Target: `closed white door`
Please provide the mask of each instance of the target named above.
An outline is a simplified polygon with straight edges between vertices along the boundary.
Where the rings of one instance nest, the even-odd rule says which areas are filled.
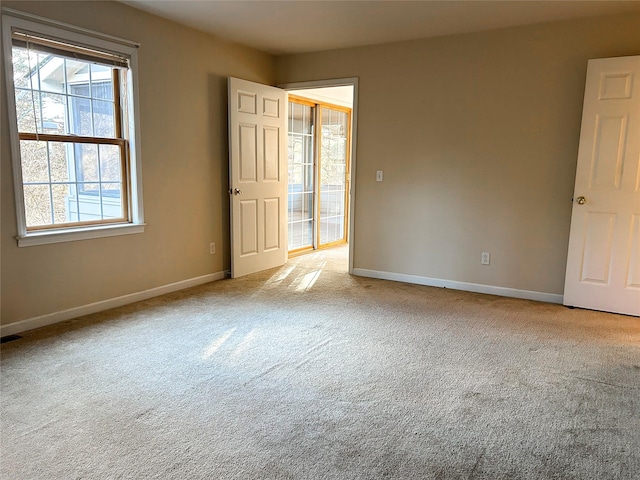
[[[588,66],[573,204],[564,296],[564,304],[598,310],[640,316],[640,56],[590,60]]]
[[[235,78],[229,78],[229,125],[231,224],[231,274],[233,278],[283,265],[287,259],[287,219],[286,214],[287,184],[287,94],[285,90]]]

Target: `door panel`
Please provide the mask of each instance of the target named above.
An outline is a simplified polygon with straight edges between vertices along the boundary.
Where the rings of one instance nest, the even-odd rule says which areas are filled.
[[[623,155],[626,142],[626,134],[627,116],[604,116],[596,115],[596,130],[594,152],[592,159],[590,179],[590,187],[621,188]]]
[[[592,213],[588,212],[586,222],[583,258],[584,260],[582,268],[581,280],[584,282],[596,283],[604,285],[608,284],[611,267],[611,256],[613,247],[612,243],[614,227],[616,218],[615,214],[596,212]]]
[[[256,255],[258,252],[258,226],[257,203],[255,199],[251,200],[241,200],[239,203],[240,209],[241,237],[240,241],[241,247],[240,256],[245,257],[251,255]]]
[[[640,289],[640,215],[633,215],[632,225],[629,242],[630,246],[629,272],[626,287],[631,288]]]
[[[269,198],[264,200],[264,209],[265,229],[264,227],[265,236],[264,241],[265,251],[272,251],[280,248],[280,236],[279,232],[280,218],[280,198],[276,197],[277,198]]]
[[[270,127],[265,127],[263,132],[264,134],[264,156],[264,174],[263,181],[273,181],[278,182],[280,179],[279,151],[280,153],[279,129]]]
[[[287,194],[286,175],[287,162],[286,147],[287,120],[286,115],[287,93],[280,89],[229,77],[229,134],[231,214],[231,276],[236,277],[282,265],[286,262],[287,255],[286,238],[287,232],[285,202]]]
[[[599,310],[640,316],[640,227],[638,223],[640,216],[640,116],[640,56],[590,60],[587,73],[570,234],[564,297],[564,304]]]
[[[239,179],[242,182],[257,182],[257,162],[258,154],[256,149],[257,147],[257,132],[256,125],[238,124],[239,132],[239,168],[240,166]]]
[[[275,118],[280,118],[280,105],[281,99],[276,96],[270,97],[266,95],[263,98],[263,115]]]
[[[245,113],[253,115],[257,114],[257,94],[249,92],[238,91],[237,94],[238,102],[237,111],[241,113]]]

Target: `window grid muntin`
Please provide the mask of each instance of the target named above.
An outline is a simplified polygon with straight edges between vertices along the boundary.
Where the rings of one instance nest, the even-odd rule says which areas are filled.
[[[120,103],[115,96],[115,78],[114,74],[110,79],[97,83],[111,83],[111,89],[113,92],[113,99],[93,96],[93,74],[90,63],[86,62],[89,73],[88,87],[89,85],[89,95],[85,96],[77,93],[71,93],[70,88],[74,85],[69,83],[67,67],[67,59],[62,57],[57,57],[62,59],[63,80],[65,87],[61,92],[46,90],[42,90],[41,68],[39,64],[34,67],[29,66],[30,71],[34,68],[37,71],[30,75],[29,82],[30,88],[22,86],[14,86],[16,100],[18,96],[18,92],[23,92],[27,94],[31,97],[31,102],[35,109],[37,104],[38,117],[34,109],[34,115],[35,133],[45,133],[43,106],[43,94],[57,95],[65,98],[64,106],[65,110],[65,126],[66,130],[65,134],[93,137],[97,137],[95,134],[95,113],[94,102],[103,102],[111,105],[111,113],[114,120],[114,127],[112,131],[112,136],[98,137],[101,138],[119,138],[115,126],[115,122],[116,113],[119,109],[116,103]],[[89,113],[91,121],[91,135],[81,134],[72,132],[71,119],[72,99],[83,100],[89,100]],[[37,84],[34,88],[34,75],[37,79]],[[30,64],[31,55],[27,55]],[[13,47],[15,49],[22,47]],[[39,98],[36,102],[36,96]],[[119,81],[119,75],[117,75]]]
[[[38,101],[40,125],[39,124],[36,116],[34,111],[34,120],[36,132],[38,132],[38,125],[42,131],[44,128],[44,117],[42,103],[42,93],[39,89],[41,84],[40,71],[40,61],[39,63],[40,54],[36,55],[36,57],[38,60],[36,68],[37,73],[38,97],[39,101]],[[31,97],[33,102],[34,97],[33,80],[33,75],[30,75],[30,82],[32,93]]]
[[[53,191],[51,185],[51,168],[50,147],[50,143],[46,142],[47,161],[48,175],[49,180],[48,185],[50,199],[51,221],[52,224],[55,224],[55,213],[54,204]]]
[[[98,180],[82,181],[74,180],[64,181],[51,181],[50,152],[51,142],[70,143],[75,156],[75,149],[73,149],[74,140],[79,140],[78,138],[72,139],[38,140],[34,137],[20,140],[37,142],[41,141],[46,144],[48,157],[47,162],[49,169],[48,175],[51,182],[37,181],[23,182],[23,186],[47,186],[49,191],[50,213],[51,224],[26,225],[28,231],[62,227],[87,225],[128,221],[129,216],[128,201],[128,179],[125,173],[127,168],[126,162],[120,162],[120,181],[104,180],[99,175]],[[77,206],[75,214],[68,212],[68,218],[75,216],[77,220],[58,223],[55,222],[55,203],[53,197],[53,188],[57,185],[67,185],[73,188],[75,201]],[[96,185],[97,198],[100,209],[100,220],[82,220],[82,215],[87,215],[91,213],[81,211],[80,206],[81,185]],[[104,199],[103,190],[112,191],[103,185],[120,185],[118,197],[113,197],[119,202],[121,216],[114,218],[110,216],[105,217],[104,208]],[[105,144],[118,146],[120,151],[120,158],[126,158],[126,145],[112,140],[111,142]],[[98,153],[100,142],[83,141],[82,144],[95,145]],[[91,198],[95,194],[86,192],[82,194]],[[77,172],[77,162],[74,157],[73,165]],[[32,137],[36,134],[27,134]]]

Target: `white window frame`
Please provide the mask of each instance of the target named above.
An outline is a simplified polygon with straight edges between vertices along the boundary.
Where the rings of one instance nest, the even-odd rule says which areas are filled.
[[[137,43],[37,16],[8,9],[2,9],[2,23],[8,110],[18,234],[16,238],[20,247],[122,235],[142,233],[145,227],[142,194],[142,173],[139,120]],[[129,143],[129,194],[130,222],[123,223],[82,226],[32,231],[27,231],[22,182],[22,171],[13,79],[12,34],[14,30],[24,30],[73,44],[116,53],[126,56],[130,63],[127,82],[129,90],[126,94],[127,106],[126,124],[122,124],[123,134]]]

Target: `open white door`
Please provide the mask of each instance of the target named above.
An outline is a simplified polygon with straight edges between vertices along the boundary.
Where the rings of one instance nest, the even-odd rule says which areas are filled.
[[[598,310],[640,316],[640,56],[590,60],[587,73],[570,234],[564,296],[564,304]]]
[[[229,78],[229,132],[231,216],[231,274],[233,278],[282,265],[287,261],[287,220],[286,216],[287,186],[287,92],[280,89],[235,78]]]

